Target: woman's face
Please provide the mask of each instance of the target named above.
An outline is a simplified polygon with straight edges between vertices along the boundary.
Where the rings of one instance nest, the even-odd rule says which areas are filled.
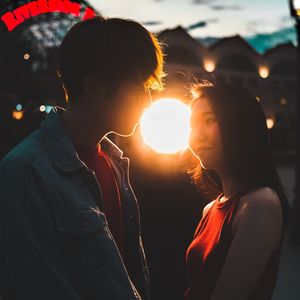
[[[224,166],[224,158],[223,149],[220,130],[219,125],[217,118],[208,102],[206,98],[201,98],[200,100],[196,101],[192,108],[191,121],[191,131],[190,135],[189,144],[191,150],[195,157],[198,158],[201,164],[204,169],[213,169],[216,171]]]

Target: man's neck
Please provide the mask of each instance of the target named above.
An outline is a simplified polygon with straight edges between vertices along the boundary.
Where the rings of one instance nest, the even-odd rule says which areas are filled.
[[[103,126],[103,130],[99,125],[99,120],[101,120],[101,116],[97,116],[97,123],[95,120],[95,113],[88,110],[83,107],[75,106],[68,106],[62,115],[61,118],[67,133],[75,146],[84,147],[94,147],[99,144],[108,131]]]

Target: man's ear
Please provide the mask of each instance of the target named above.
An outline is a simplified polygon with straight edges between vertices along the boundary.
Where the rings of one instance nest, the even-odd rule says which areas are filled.
[[[105,89],[104,85],[100,83],[96,76],[92,75],[91,75],[86,78],[85,78],[83,86],[83,92],[84,96],[90,98],[88,99],[96,100],[104,97],[105,95]]]

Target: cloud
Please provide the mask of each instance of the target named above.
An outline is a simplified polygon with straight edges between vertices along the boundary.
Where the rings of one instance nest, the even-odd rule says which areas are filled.
[[[198,22],[187,27],[186,26],[186,30],[192,30],[198,28],[202,28],[207,26],[207,22],[205,21],[201,21],[199,22]]]
[[[243,8],[242,6],[233,4],[234,5],[230,5],[218,4],[219,1],[217,0],[193,0],[193,2],[191,3],[196,4],[207,5],[214,10],[218,11],[229,10],[242,10]],[[217,4],[214,4],[215,3]]]
[[[152,26],[164,24],[163,23],[162,21],[145,21],[141,23],[145,26]]]
[[[262,19],[255,19],[257,20],[253,20],[246,22],[245,26],[248,33],[248,35],[256,35],[258,32],[258,28],[265,28],[269,25],[270,25],[268,20]]]
[[[189,0],[192,1],[193,4],[208,4],[214,1],[218,1],[216,0]],[[152,0],[155,2],[161,2],[165,0],[163,0]]]
[[[243,8],[242,6],[236,5],[227,5],[229,6],[221,5],[211,5],[213,6],[209,6],[214,10],[220,11],[227,10],[242,10]]]
[[[196,4],[211,4],[209,3],[216,1],[214,0],[193,0],[193,3]]]
[[[295,18],[293,18],[288,14],[286,15],[281,17],[281,19],[280,19],[278,24],[279,28],[291,26],[293,26],[295,22],[294,19]]]
[[[218,22],[218,20],[216,19],[208,19],[210,20],[206,20],[195,23],[190,25],[186,27],[186,30],[190,30],[206,27],[208,24]]]

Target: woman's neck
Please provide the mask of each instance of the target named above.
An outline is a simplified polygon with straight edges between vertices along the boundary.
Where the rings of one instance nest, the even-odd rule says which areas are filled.
[[[222,201],[225,201],[230,198],[234,196],[242,190],[245,186],[245,184],[237,180],[228,174],[224,172],[221,172],[221,174],[219,173],[220,178],[221,178],[223,193]]]

